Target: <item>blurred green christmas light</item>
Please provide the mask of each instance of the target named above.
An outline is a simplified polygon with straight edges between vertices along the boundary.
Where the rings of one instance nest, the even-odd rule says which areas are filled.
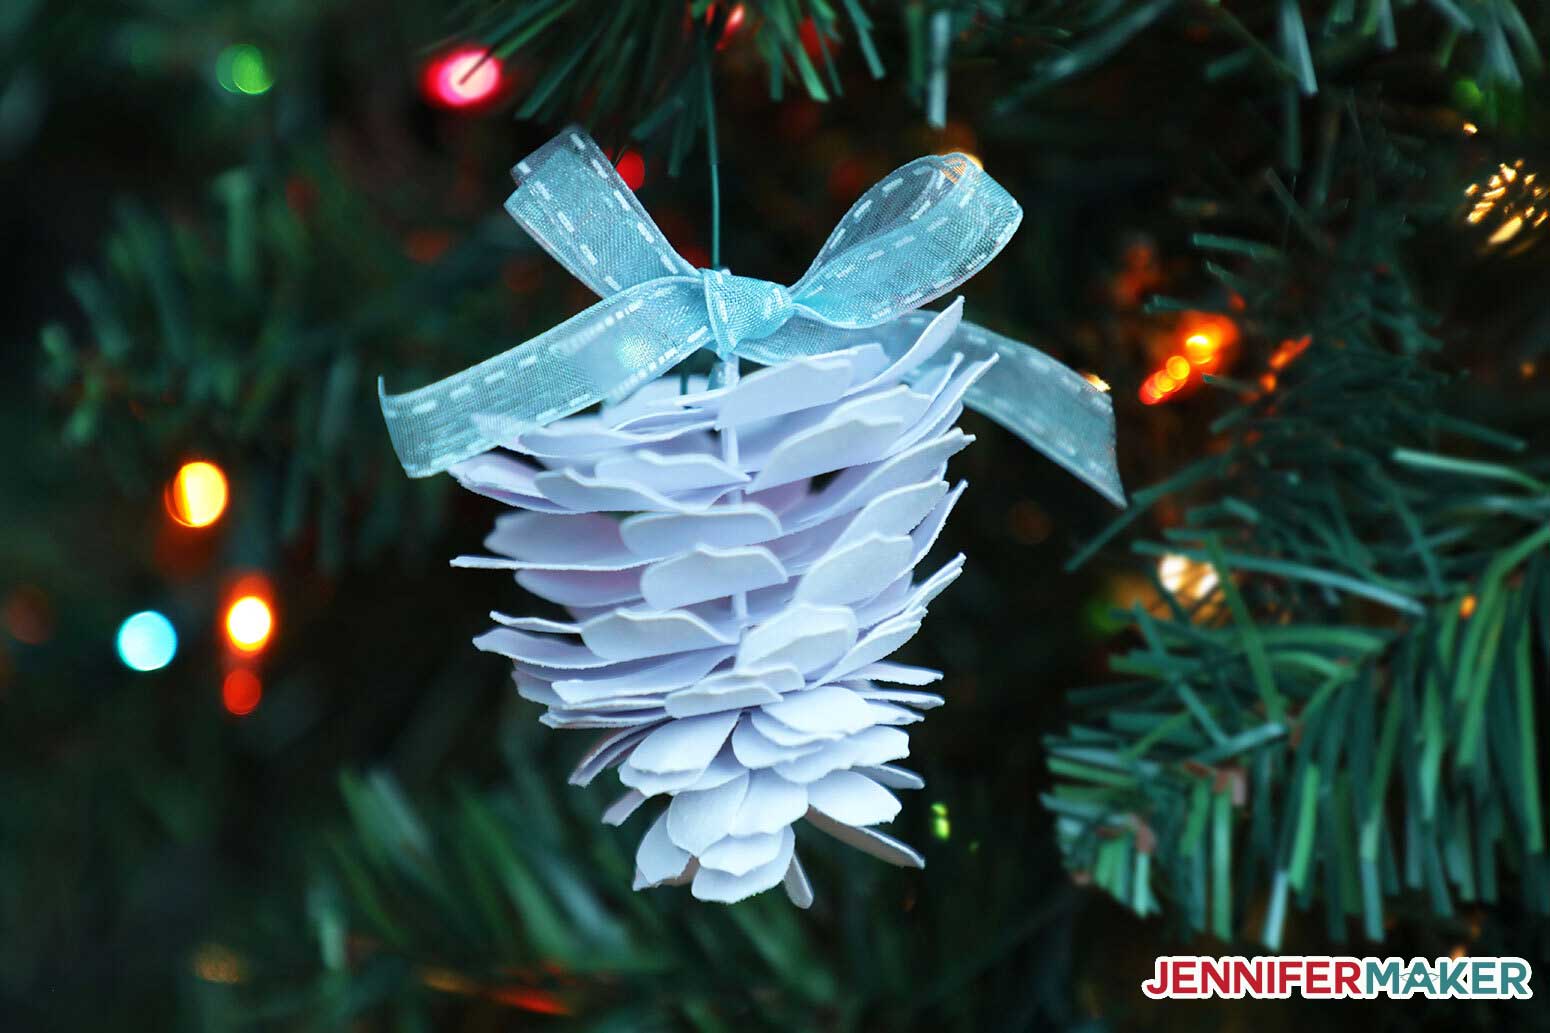
[[[229,92],[257,95],[265,93],[272,87],[274,81],[261,50],[254,45],[245,43],[230,45],[222,51],[216,62],[216,77],[220,85]]]
[[[932,823],[934,836],[944,841],[950,837],[951,829],[948,814],[948,808],[946,802],[937,802],[932,804],[931,809],[933,817]]]
[[[1454,102],[1460,107],[1469,110],[1477,108],[1484,99],[1484,94],[1476,82],[1469,78],[1459,78],[1453,85],[1452,93]]]

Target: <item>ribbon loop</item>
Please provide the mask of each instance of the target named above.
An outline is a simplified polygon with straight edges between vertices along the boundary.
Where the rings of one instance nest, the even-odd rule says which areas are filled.
[[[524,432],[597,404],[620,400],[701,347],[769,365],[852,346],[863,332],[891,349],[917,319],[909,313],[963,284],[1001,250],[1021,221],[1021,209],[1005,190],[965,155],[929,156],[910,162],[867,191],[842,218],[803,277],[791,289],[765,280],[696,268],[674,250],[603,153],[583,131],[572,126],[516,165],[517,186],[504,207],[542,247],[604,300],[541,335],[450,377],[405,394],[388,395],[379,381],[380,404],[396,451],[410,476],[430,476]],[[971,359],[999,354],[1002,390],[971,393],[966,402],[1053,457],[1119,505],[1124,502],[1113,457],[1113,418],[1108,399],[1048,357],[964,322],[948,346]]]

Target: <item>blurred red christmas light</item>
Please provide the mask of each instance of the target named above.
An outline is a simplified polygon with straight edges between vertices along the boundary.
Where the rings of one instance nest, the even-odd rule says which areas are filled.
[[[822,61],[826,52],[831,56],[840,49],[839,37],[826,33],[810,15],[799,24],[799,36],[802,47],[810,60]]]
[[[631,190],[638,190],[643,186],[645,175],[645,163],[643,157],[637,152],[633,150],[624,150],[615,163],[617,172]]]
[[[496,987],[488,991],[489,999],[504,1005],[535,1013],[553,1015],[568,1015],[572,1012],[561,999],[543,990],[521,987]]]
[[[238,668],[227,674],[222,684],[222,702],[227,711],[236,716],[243,716],[252,712],[260,703],[262,696],[262,684],[260,679],[248,669]]]
[[[716,44],[716,50],[725,49],[732,37],[742,25],[746,18],[746,4],[738,3],[732,7],[728,14],[720,36]],[[713,26],[720,5],[712,3],[707,10],[705,18],[707,26]]]
[[[412,261],[422,264],[430,264],[442,257],[451,247],[454,242],[452,235],[444,230],[428,229],[409,230],[404,239],[404,252]]]
[[[427,64],[422,75],[421,86],[426,98],[439,106],[451,109],[470,109],[485,104],[497,96],[503,83],[504,73],[502,61],[481,47],[462,47],[438,56]]]
[[[55,624],[53,608],[48,595],[36,585],[23,584],[10,593],[0,611],[0,617],[8,633],[18,641],[30,645],[41,645],[52,637]]]

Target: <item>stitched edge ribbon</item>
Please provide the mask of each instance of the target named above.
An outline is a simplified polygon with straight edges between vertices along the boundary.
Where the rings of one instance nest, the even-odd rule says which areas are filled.
[[[914,310],[961,285],[999,252],[1021,221],[1021,208],[998,183],[961,153],[912,160],[867,191],[842,218],[803,277],[790,288],[759,279],[696,268],[675,252],[608,159],[583,130],[571,126],[514,167],[517,188],[504,207],[543,248],[604,300],[536,337],[429,386],[391,396],[379,379],[379,400],[394,448],[410,477],[429,476],[531,430],[601,402],[617,402],[702,347],[769,365],[873,341],[895,356],[906,350],[931,316]],[[1035,349],[964,321],[943,349],[976,360],[994,355],[999,359],[969,392],[964,403],[1004,426],[1120,506],[1126,504],[1114,458],[1114,422],[1110,398],[1079,375]]]

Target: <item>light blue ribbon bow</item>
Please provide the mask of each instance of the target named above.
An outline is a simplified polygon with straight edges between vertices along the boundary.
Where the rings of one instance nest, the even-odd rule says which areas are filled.
[[[431,385],[399,395],[378,392],[392,442],[409,476],[425,477],[598,402],[617,402],[702,347],[768,365],[874,342],[895,356],[907,349],[931,316],[914,310],[959,286],[999,252],[1021,221],[1021,209],[1004,189],[963,154],[917,158],[871,188],[842,219],[805,275],[789,289],[769,281],[696,268],[675,252],[604,154],[584,132],[573,126],[515,166],[518,187],[505,204],[510,215],[549,253],[605,300],[527,342]],[[1125,502],[1114,458],[1114,422],[1109,396],[1037,350],[963,321],[945,348],[972,361],[995,355],[999,361],[970,389],[965,403],[1014,432],[1120,506]]]

